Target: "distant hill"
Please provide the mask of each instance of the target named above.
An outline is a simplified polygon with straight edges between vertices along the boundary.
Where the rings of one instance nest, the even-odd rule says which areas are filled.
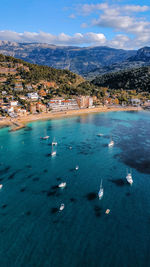
[[[115,49],[107,47],[86,47],[80,48],[82,47],[58,46],[46,44],[30,43],[19,43],[4,41],[0,41],[0,53],[22,59],[28,62],[36,64],[45,65],[60,69],[67,69],[75,73],[82,75],[87,76],[87,73],[94,71],[96,69],[100,68],[125,61],[136,54],[136,51],[132,50]]]
[[[136,54],[129,58],[128,61],[131,62],[138,62],[136,61],[140,62],[144,62],[146,63],[146,62],[150,64],[150,47],[144,47],[140,49],[139,49]]]
[[[101,67],[84,74],[84,77],[90,80],[94,79],[96,76],[101,75],[108,73],[121,71],[122,70],[126,70],[134,68],[137,68],[150,65],[150,47],[146,47],[139,49],[134,55],[128,58],[124,61],[111,64],[105,66],[101,66]]]
[[[111,89],[117,89],[132,90],[145,91],[150,92],[150,66],[146,67],[144,67],[127,70],[117,72],[113,73],[103,74],[105,75],[97,76],[92,82],[93,84],[97,86],[108,87]]]

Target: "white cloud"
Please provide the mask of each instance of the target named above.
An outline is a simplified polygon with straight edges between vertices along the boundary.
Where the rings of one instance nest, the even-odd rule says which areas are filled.
[[[106,37],[101,33],[95,33],[89,32],[84,34],[78,33],[76,33],[72,36],[62,33],[58,35],[53,35],[49,33],[41,32],[38,33],[30,32],[19,33],[11,31],[0,31],[0,40],[3,40],[15,42],[35,42],[52,44],[63,45],[94,45],[98,44],[101,45],[105,43],[106,41]]]
[[[62,33],[58,35],[54,35],[50,33],[41,32],[37,33],[33,32],[29,32],[19,33],[11,31],[0,31],[0,40],[15,42],[25,43],[45,43],[57,45],[63,45],[90,46],[108,46],[116,48],[127,49],[133,49],[145,46],[148,46],[150,43],[150,34],[147,34],[147,32],[143,33],[139,33],[139,34],[132,38],[125,34],[116,34],[112,39],[108,40],[104,34],[100,33],[88,32],[84,34],[80,33],[76,33],[72,36]]]
[[[70,14],[69,18],[74,19],[76,18],[75,14]]]
[[[109,5],[108,3],[104,2],[105,3],[95,4],[89,4],[79,5],[76,7],[76,11],[78,15],[87,16],[97,11],[110,12],[113,10],[118,13],[124,12],[127,13],[133,13],[144,12],[150,10],[150,6],[144,5],[145,6],[139,5],[119,5],[113,4]]]
[[[147,45],[150,45],[150,20],[145,18],[141,17],[141,13],[148,11],[150,11],[150,6],[146,5],[126,5],[115,3],[113,5],[111,0],[111,4],[105,2],[98,4],[89,4],[79,5],[76,9],[76,15],[85,16],[90,16],[90,17],[91,23],[86,24],[86,22],[80,25],[82,28],[85,24],[88,27],[97,27],[103,28],[107,34],[107,28],[113,32],[114,38],[109,41],[107,39],[106,44],[113,46],[113,47],[118,45],[118,48],[132,48],[132,47],[136,48]]]

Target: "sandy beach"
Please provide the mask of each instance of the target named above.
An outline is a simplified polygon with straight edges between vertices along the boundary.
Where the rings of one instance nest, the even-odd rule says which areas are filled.
[[[5,119],[0,121],[0,127],[11,127],[11,131],[15,131],[25,127],[27,123],[39,120],[44,120],[57,119],[65,117],[76,116],[89,114],[94,113],[106,112],[117,111],[134,111],[141,110],[141,108],[133,107],[130,106],[126,107],[98,107],[87,109],[71,110],[65,111],[55,112],[36,114],[32,114],[20,117],[16,119],[11,119],[13,118],[8,117]]]

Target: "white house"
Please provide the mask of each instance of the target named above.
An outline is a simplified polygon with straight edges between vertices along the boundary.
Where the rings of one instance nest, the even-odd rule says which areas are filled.
[[[141,100],[139,99],[131,99],[131,104],[134,106],[139,106],[141,104]]]
[[[33,93],[28,93],[27,96],[29,99],[34,100],[38,100],[39,96],[37,93],[38,92],[31,92]]]
[[[10,106],[13,107],[17,106],[18,105],[18,101],[10,101]]]

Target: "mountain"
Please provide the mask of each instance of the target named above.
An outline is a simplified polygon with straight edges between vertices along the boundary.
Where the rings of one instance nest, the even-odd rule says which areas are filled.
[[[92,82],[94,85],[104,87],[108,87],[111,89],[117,89],[132,90],[145,91],[150,92],[150,66],[147,67],[135,68],[118,72],[105,74],[100,76],[97,76]]]
[[[45,65],[60,69],[67,69],[75,73],[85,76],[90,72],[96,69],[100,68],[125,61],[135,55],[137,51],[131,50],[116,49],[107,47],[84,47],[58,46],[46,44],[30,43],[18,43],[6,41],[0,41],[0,53],[22,59],[28,62],[36,64]]]
[[[140,61],[138,62],[143,62],[147,63],[146,62],[150,63],[150,47],[144,47],[140,49],[139,49],[136,54],[128,59],[129,62],[135,62]]]
[[[150,47],[146,47],[139,49],[134,55],[128,58],[124,61],[115,63],[97,68],[85,74],[84,73],[84,77],[90,80],[94,79],[96,76],[101,75],[108,73],[121,71],[123,70],[127,70],[135,68],[137,68],[150,65]]]
[[[0,54],[0,95],[4,90],[8,94],[16,95],[17,94],[25,94],[29,91],[38,91],[42,89],[48,92],[50,98],[55,95],[60,96],[64,96],[84,94],[90,94],[92,90],[94,90],[95,86],[86,80],[82,77],[67,70],[63,70],[57,69],[51,67],[39,65],[28,63],[22,60]]]

